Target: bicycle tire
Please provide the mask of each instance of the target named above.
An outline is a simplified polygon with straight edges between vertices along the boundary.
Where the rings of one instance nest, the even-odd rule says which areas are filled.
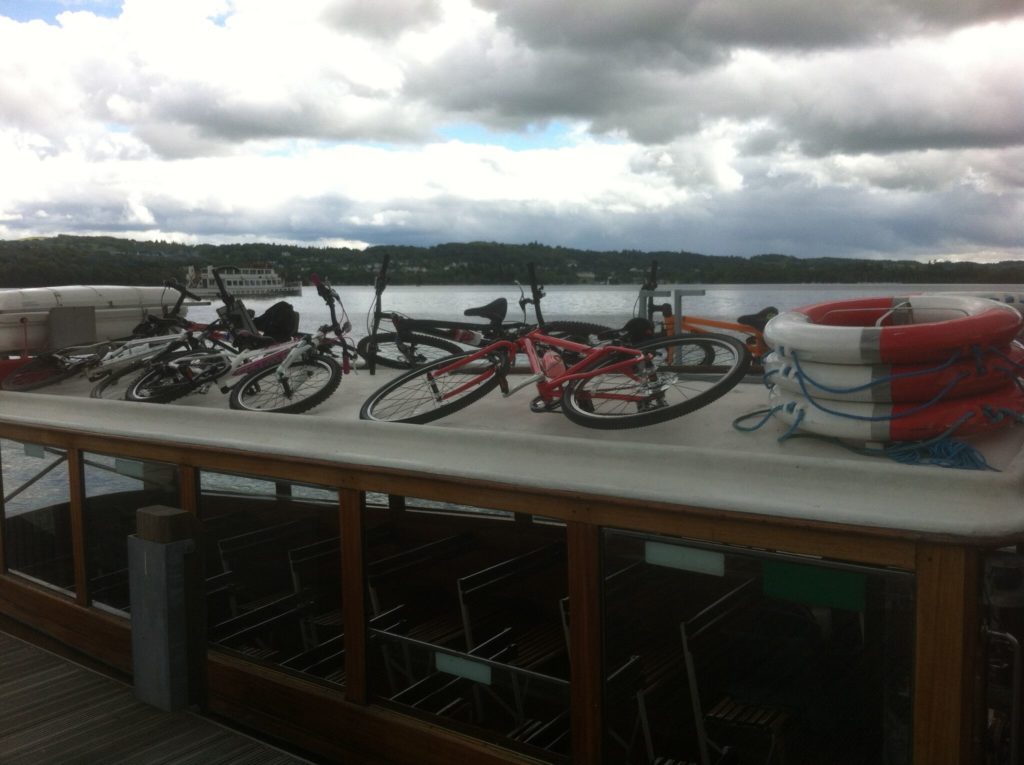
[[[361,338],[357,344],[357,353],[367,361],[372,361],[381,366],[398,369],[412,369],[441,358],[462,353],[465,349],[453,343],[439,338],[413,333],[409,337],[409,342],[402,341],[408,347],[404,351],[398,344],[399,335],[395,333],[379,333]],[[371,343],[377,349],[371,353]]]
[[[198,377],[205,380],[215,379],[229,370],[230,365],[221,359],[210,362],[219,366],[213,375],[202,374],[186,377],[181,368],[169,367],[168,362],[175,359],[167,359],[150,366],[126,388],[125,398],[130,401],[154,403],[169,403],[179,399],[201,386],[193,380]],[[209,354],[192,354],[186,353],[177,358],[183,358],[193,355],[201,357]]]
[[[68,368],[55,354],[46,354],[37,357],[20,366],[4,378],[0,384],[3,390],[23,392],[38,389],[61,381],[70,378],[77,372],[77,368]]]
[[[332,357],[320,354],[308,359],[302,359],[292,364],[288,371],[288,379],[292,389],[291,397],[285,394],[277,377],[278,365],[255,372],[245,377],[232,388],[229,398],[229,405],[232,409],[276,413],[303,413],[322,403],[333,394],[341,382],[342,370]],[[305,392],[304,398],[297,396]]]
[[[101,342],[84,346],[75,346],[37,356],[16,369],[0,381],[0,389],[11,391],[30,391],[63,381],[77,374],[82,370],[94,366],[108,353],[112,346],[111,342]]]
[[[99,380],[90,391],[90,398],[110,400],[126,400],[126,390],[120,388],[125,377],[139,372],[160,361],[166,361],[194,354],[196,350],[180,350],[166,355],[156,359],[152,356],[138,359],[118,369],[113,370]]]
[[[715,401],[737,385],[747,372],[752,357],[743,343],[729,336],[713,334],[691,334],[674,336],[641,344],[636,348],[651,358],[633,375],[611,371],[572,381],[563,390],[562,411],[571,421],[584,426],[601,429],[620,429],[653,425],[690,413]],[[606,367],[630,357],[624,354],[615,354],[595,362],[597,368]],[[710,366],[704,362],[710,354],[715,363]],[[590,372],[595,366],[583,369]]]
[[[491,356],[484,356],[475,361],[467,362],[440,377],[433,376],[434,372],[470,357],[474,353],[465,353],[437,360],[391,380],[372,394],[361,407],[360,418],[366,420],[420,424],[440,419],[464,408],[487,394],[498,385],[503,363],[501,359]],[[467,377],[475,375],[477,379],[472,386],[439,403],[437,398],[448,389],[455,390],[470,381]]]
[[[542,331],[546,334],[562,336],[566,339],[590,345],[590,336],[599,336],[613,331],[611,327],[586,322],[566,321],[554,321],[543,324]]]

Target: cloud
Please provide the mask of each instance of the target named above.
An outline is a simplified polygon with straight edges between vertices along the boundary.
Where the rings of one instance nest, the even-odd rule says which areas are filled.
[[[603,248],[681,249],[740,254],[764,252],[910,257],[1024,252],[1024,103],[1019,86],[1024,73],[1024,9],[1017,0],[938,3],[922,0],[811,4],[791,0],[664,0],[549,2],[538,0],[402,0],[386,3],[326,0],[289,4],[250,0],[124,1],[119,12],[83,4],[36,22],[0,17],[0,162],[8,182],[0,186],[0,236],[71,232],[160,232],[168,238],[322,241],[334,239],[421,244],[464,239],[500,239]]]

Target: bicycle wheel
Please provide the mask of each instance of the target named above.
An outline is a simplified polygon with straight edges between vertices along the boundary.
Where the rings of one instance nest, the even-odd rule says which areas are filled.
[[[600,360],[584,371],[598,370],[592,376],[572,381],[565,386],[562,398],[562,410],[571,421],[584,426],[603,429],[618,429],[651,425],[687,414],[716,400],[734,387],[742,379],[750,364],[750,355],[743,343],[729,336],[710,334],[679,335],[646,343],[636,348],[645,355],[635,364],[619,370],[599,371],[630,358],[625,354],[615,354]]]
[[[126,385],[125,378],[162,361],[166,361],[195,354],[195,350],[180,350],[175,352],[167,353],[161,350],[161,358],[157,362],[152,356],[136,359],[119,367],[115,367],[97,381],[90,392],[90,397],[109,400],[126,400]]]
[[[364,403],[360,412],[360,419],[421,424],[445,417],[469,405],[488,393],[498,385],[503,363],[497,356],[486,356],[472,360],[467,360],[472,354],[466,353],[437,360],[398,377],[378,389]]]
[[[124,378],[130,374],[135,373],[145,366],[144,361],[124,367],[101,378],[90,391],[90,398],[113,400],[125,400]]]
[[[599,336],[612,331],[612,328],[601,325],[586,322],[564,321],[552,321],[543,325],[543,333],[586,344],[591,344],[591,337]]]
[[[357,345],[357,353],[368,362],[372,357],[376,364],[387,367],[399,369],[410,369],[421,366],[434,360],[463,352],[463,348],[451,342],[438,338],[417,334],[411,334],[408,339],[399,339],[398,333],[380,333],[362,338]]]
[[[343,373],[334,359],[324,355],[318,355],[308,359],[303,359],[292,364],[288,370],[285,386],[277,376],[279,365],[258,371],[245,377],[231,389],[229,404],[232,409],[281,413],[301,413],[313,408],[329,398],[339,386]]]
[[[140,402],[166,403],[179,399],[206,383],[197,384],[195,380],[211,381],[227,372],[231,366],[225,359],[219,358],[210,359],[207,354],[198,354],[194,362],[187,365],[179,363],[173,364],[174,358],[155,363],[129,384],[125,393],[126,400]],[[195,354],[183,354],[178,361],[187,357]]]
[[[63,361],[53,354],[47,354],[35,358],[20,366],[4,378],[0,384],[3,390],[12,391],[29,391],[53,384],[73,376],[77,370],[68,367]]]
[[[100,343],[94,345],[74,347],[38,356],[19,367],[0,381],[0,389],[11,391],[28,391],[36,389],[68,379],[82,370],[95,365],[104,357],[111,347],[111,343]]]

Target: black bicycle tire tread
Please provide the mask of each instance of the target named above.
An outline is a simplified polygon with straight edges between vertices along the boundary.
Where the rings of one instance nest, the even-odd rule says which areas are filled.
[[[130,374],[136,373],[148,364],[148,360],[143,362],[128,365],[121,370],[115,371],[104,377],[95,384],[90,391],[90,398],[104,399],[103,393],[115,383],[120,381]]]
[[[566,321],[554,321],[543,324],[542,332],[551,333],[560,332],[574,337],[583,338],[587,338],[592,335],[598,336],[613,331],[611,327],[588,322]]]
[[[132,396],[131,392],[149,375],[162,373],[160,368],[146,368],[141,375],[130,383],[126,390],[126,400],[142,403],[169,403],[180,399],[192,392],[198,386],[188,383],[184,383],[175,387],[165,394],[157,397],[140,398]],[[180,358],[192,355],[208,355],[202,352],[189,351],[168,358]]]
[[[363,359],[385,367],[406,370],[416,368],[407,362],[403,362],[383,354],[369,352],[371,339],[375,339],[377,345],[393,342],[398,337],[398,333],[378,333],[360,339],[357,344],[357,352]],[[424,345],[442,350],[451,355],[456,355],[463,352],[463,348],[449,341],[442,339],[416,333],[409,335],[417,345]]]
[[[563,393],[562,410],[566,417],[577,424],[596,429],[615,430],[659,424],[685,415],[704,407],[720,398],[733,388],[744,378],[751,363],[750,352],[743,343],[730,336],[709,333],[676,335],[647,342],[637,346],[637,350],[648,350],[682,341],[698,343],[702,341],[719,342],[731,346],[737,353],[738,363],[708,389],[694,397],[659,409],[627,415],[615,415],[604,417],[578,411],[573,402],[572,392],[587,379],[570,382]],[[602,366],[609,363],[614,359],[607,359],[596,362]]]
[[[388,394],[402,387],[409,381],[427,373],[437,366],[453,363],[459,357],[469,357],[478,352],[474,351],[447,358],[437,360],[429,364],[418,367],[390,381],[373,392],[362,405],[360,411],[360,419],[381,422],[397,422],[409,424],[423,424],[443,418],[463,409],[491,392],[499,383],[499,375],[496,371],[489,379],[478,385],[477,389],[460,398],[424,413],[408,418],[393,420],[379,419],[370,415],[370,411],[377,402],[385,399]],[[496,369],[499,365],[496,361],[493,363]]]
[[[18,379],[29,373],[37,371],[46,364],[57,365],[55,354],[47,354],[35,358],[18,367],[0,381],[0,388],[7,391],[16,392],[25,392],[38,389],[62,381],[71,377],[78,372],[77,367],[72,369],[55,369],[54,374],[36,383],[24,384],[18,383]]]
[[[337,389],[340,385],[343,373],[341,368],[334,359],[326,355],[321,354],[309,361],[320,361],[326,363],[331,369],[331,374],[326,384],[319,389],[316,393],[295,403],[281,408],[256,410],[246,407],[239,402],[246,385],[256,379],[276,371],[278,365],[259,371],[244,378],[233,388],[229,397],[229,407],[236,410],[245,411],[258,411],[268,413],[291,414],[297,414],[305,412],[319,405],[328,399]],[[310,363],[306,361],[300,363]]]

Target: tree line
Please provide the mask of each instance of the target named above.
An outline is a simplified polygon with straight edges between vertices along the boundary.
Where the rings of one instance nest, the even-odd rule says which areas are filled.
[[[683,251],[592,251],[539,244],[506,244],[491,242],[450,243],[424,247],[382,245],[361,249],[266,244],[190,245],[161,241],[139,241],[110,237],[59,236],[55,237],[0,241],[0,288],[18,288],[80,284],[158,285],[171,278],[183,279],[187,266],[272,264],[285,280],[308,282],[311,272],[324,275],[337,285],[370,285],[385,254],[391,256],[390,282],[394,284],[506,284],[527,279],[527,263],[537,263],[541,280],[549,284],[607,283],[636,285],[642,281],[653,259],[658,261],[661,284],[786,283],[923,283],[958,284],[987,283],[1010,284],[1024,283],[1024,264],[1013,261],[986,264],[828,258],[801,258],[780,254],[763,254],[750,257],[705,255]]]

